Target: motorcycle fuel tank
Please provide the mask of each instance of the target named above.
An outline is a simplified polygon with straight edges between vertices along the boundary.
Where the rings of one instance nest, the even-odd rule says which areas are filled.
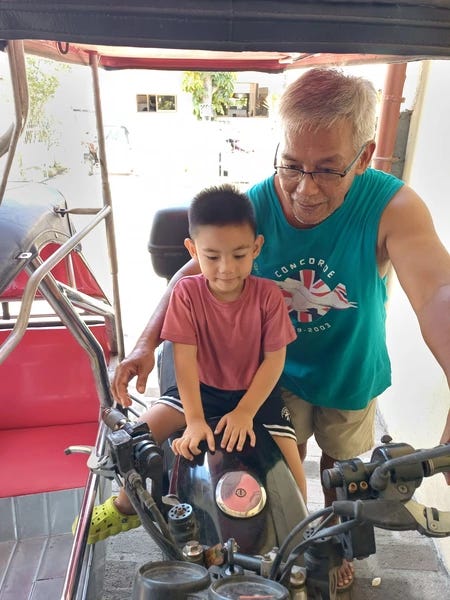
[[[198,524],[200,543],[211,546],[234,537],[241,553],[262,554],[281,544],[287,535],[307,514],[307,509],[293,477],[272,437],[264,428],[255,424],[256,446],[251,447],[248,441],[241,452],[228,452],[220,447],[220,435],[216,437],[216,449],[214,453],[201,445],[202,453],[190,461],[178,456],[175,460],[171,476],[170,492],[178,497],[180,501],[191,504]],[[210,422],[213,431],[216,422]]]

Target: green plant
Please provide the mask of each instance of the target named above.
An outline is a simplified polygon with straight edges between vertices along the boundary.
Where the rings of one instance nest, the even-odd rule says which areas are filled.
[[[27,56],[26,58],[28,89],[29,91],[29,111],[27,125],[24,138],[24,143],[44,143],[48,149],[59,141],[56,132],[54,117],[46,112],[46,106],[49,100],[54,97],[59,85],[58,72],[64,70],[69,70],[71,66],[39,58],[32,56]]]
[[[193,110],[198,119],[202,119],[202,105],[210,107],[212,115],[207,115],[213,118],[218,115],[224,115],[232,102],[232,97],[234,90],[234,84],[236,80],[236,73],[228,72],[196,72],[190,71],[184,73],[182,84],[182,90],[192,94]]]

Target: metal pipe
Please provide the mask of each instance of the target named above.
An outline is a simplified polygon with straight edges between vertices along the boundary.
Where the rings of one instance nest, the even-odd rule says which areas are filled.
[[[113,406],[113,401],[110,389],[108,371],[103,352],[102,347],[88,327],[77,313],[67,297],[61,292],[55,279],[51,273],[47,273],[40,285],[39,289],[47,301],[76,340],[89,356],[97,391],[100,401],[100,405],[105,408]],[[36,258],[27,268],[32,277],[42,265],[40,258]]]
[[[84,555],[86,550],[91,518],[94,505],[98,490],[100,476],[90,471],[88,477],[80,509],[80,515],[75,532],[61,597],[61,600],[75,600],[80,580],[83,564]],[[95,448],[97,456],[101,456],[104,451],[107,427],[101,421],[98,433]]]
[[[7,145],[7,139],[3,138],[3,143],[4,147],[8,146],[8,153],[0,185],[0,204],[2,202],[14,156],[18,140],[27,120],[29,104],[28,90],[23,41],[19,40],[9,40],[7,46],[14,100],[15,112],[15,123],[8,130],[7,135],[11,136]]]
[[[58,281],[55,281],[58,287],[66,296],[73,305],[89,313],[99,315],[105,318],[105,325],[111,341],[111,351],[117,358],[117,346],[115,322],[115,316],[113,307],[105,302],[91,297]]]
[[[377,130],[375,155],[372,160],[372,166],[377,169],[390,173],[391,171],[400,115],[400,105],[404,101],[403,92],[404,83],[406,78],[407,63],[388,64],[384,85],[381,108]],[[387,289],[389,294],[392,283],[392,275],[393,267],[390,263],[387,273]]]
[[[382,102],[377,131],[376,148],[372,163],[374,168],[388,172],[392,170],[393,155],[397,134],[401,104],[404,100],[403,95],[403,89],[406,76],[407,63],[388,64],[383,91]]]
[[[68,240],[36,269],[26,284],[18,317],[11,333],[0,347],[0,364],[6,359],[22,338],[26,330],[28,323],[34,298],[39,285],[44,276],[48,274],[66,255],[70,253],[87,234],[110,213],[111,208],[107,206],[100,210],[93,220],[79,232],[75,234]]]
[[[97,128],[98,144],[104,206],[108,206],[112,209],[105,222],[106,228],[106,233],[112,281],[114,311],[116,316],[115,320],[117,347],[117,352],[119,361],[124,358],[124,343],[121,308],[118,280],[118,267],[117,252],[110,186],[108,176],[106,152],[100,90],[98,70],[98,54],[93,51],[90,55],[90,63],[92,76],[94,100]]]
[[[101,300],[99,300],[88,295],[63,283],[58,281],[57,285],[65,294],[74,305],[87,311],[102,316],[114,316],[114,310],[112,306]]]

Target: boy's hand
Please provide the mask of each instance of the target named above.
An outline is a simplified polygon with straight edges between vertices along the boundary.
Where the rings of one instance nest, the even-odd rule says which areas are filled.
[[[205,420],[201,419],[190,422],[186,428],[182,436],[174,440],[172,444],[172,449],[175,454],[180,455],[189,460],[193,460],[194,456],[200,454],[201,451],[199,450],[198,445],[202,440],[206,440],[209,450],[214,452],[215,448],[215,442],[213,433],[211,429],[208,425]]]
[[[223,433],[221,444],[221,448],[226,448],[227,452],[232,452],[235,446],[238,452],[242,450],[248,434],[250,441],[250,445],[254,448],[256,441],[256,437],[253,428],[253,416],[241,410],[237,407],[232,411],[221,418],[215,429],[215,434]]]

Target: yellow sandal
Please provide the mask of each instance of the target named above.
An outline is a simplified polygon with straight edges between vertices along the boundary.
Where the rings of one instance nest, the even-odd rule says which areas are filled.
[[[115,505],[114,501],[117,496],[112,496],[101,505],[94,506],[87,543],[92,544],[122,532],[127,531],[140,526],[141,523],[138,515],[126,515],[120,512]],[[72,526],[72,533],[74,533],[78,522],[78,516]]]

